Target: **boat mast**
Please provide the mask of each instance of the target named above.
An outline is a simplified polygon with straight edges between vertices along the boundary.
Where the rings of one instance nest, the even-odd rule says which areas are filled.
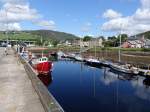
[[[98,39],[95,39],[95,59],[96,57],[96,40]]]
[[[80,55],[81,53],[81,36],[80,38]]]
[[[119,62],[121,62],[121,40],[122,30],[120,31],[119,40],[120,40],[119,45]],[[121,26],[122,28],[122,25]]]
[[[41,42],[42,46],[43,47],[44,47],[42,35],[41,38]],[[42,47],[42,56],[43,58],[43,49]]]
[[[121,62],[121,33],[119,36],[120,40],[119,49],[119,62]]]

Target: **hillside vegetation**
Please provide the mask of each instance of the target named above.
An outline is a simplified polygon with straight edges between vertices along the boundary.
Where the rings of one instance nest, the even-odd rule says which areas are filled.
[[[143,36],[143,34],[145,38],[150,39],[150,31],[149,31],[135,35],[138,36]]]
[[[0,34],[0,39],[5,40],[8,38],[8,39],[15,40],[23,40],[36,41],[41,39],[42,38],[44,39],[42,40],[55,41],[59,41],[70,40],[77,39],[78,37],[72,34],[70,34],[62,32],[47,30],[37,30],[33,31],[14,31],[16,32],[12,31],[11,32],[9,31],[6,36],[6,32],[1,31]]]

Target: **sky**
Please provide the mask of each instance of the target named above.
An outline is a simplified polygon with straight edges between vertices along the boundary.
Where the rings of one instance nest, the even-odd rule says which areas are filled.
[[[101,35],[106,36],[110,36],[117,35],[121,33],[127,33],[128,35],[132,35],[150,30],[150,0],[0,0],[0,30],[4,31],[9,30],[35,30],[40,29],[53,30],[70,33],[80,36],[91,35],[95,37]]]

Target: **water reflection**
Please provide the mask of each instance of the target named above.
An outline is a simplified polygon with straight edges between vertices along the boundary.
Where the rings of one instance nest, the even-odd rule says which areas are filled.
[[[101,77],[101,81],[106,85],[110,85],[111,83],[116,82],[119,80],[127,81],[131,81],[130,82],[132,86],[135,90],[134,94],[138,97],[145,100],[149,100],[150,102],[150,87],[149,89],[150,83],[150,77],[135,76],[130,74],[126,74],[120,73],[115,72],[108,68],[105,68],[104,71],[104,77]]]
[[[120,73],[113,71],[109,68],[100,68],[91,67],[79,62],[69,61],[58,61],[54,63],[54,70],[52,76],[53,74],[54,79],[53,84],[51,84],[48,88],[64,109],[67,112],[121,112],[150,112],[150,107],[149,109],[150,101],[150,87],[149,89],[150,80],[145,77],[126,74]]]
[[[105,84],[108,85],[113,82],[117,81],[118,80],[125,80],[123,81],[128,80],[138,80],[138,77],[134,75],[130,74],[128,74],[117,72],[109,68],[105,68],[103,69],[104,75],[105,76],[100,78],[102,78],[101,81],[104,81]]]
[[[150,85],[150,79],[148,78],[143,77],[141,76],[137,76],[139,77],[137,81],[132,81],[131,83],[133,87],[134,89],[135,87],[135,95],[136,95],[140,98],[144,100],[146,100],[150,101],[150,90],[149,85],[150,87],[149,83]]]
[[[46,75],[40,74],[39,73],[38,77],[43,83],[47,88],[52,82],[52,78],[51,71],[50,73]]]
[[[150,84],[150,77],[146,77],[143,81],[143,84],[147,87],[145,88],[149,88]]]

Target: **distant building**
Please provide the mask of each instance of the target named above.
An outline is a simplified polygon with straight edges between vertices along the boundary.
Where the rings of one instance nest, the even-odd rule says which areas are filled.
[[[150,48],[150,40],[148,39],[146,39],[145,46],[145,48]]]
[[[72,45],[77,46],[88,47],[92,47],[96,46],[99,47],[103,47],[103,43],[102,45],[103,41],[102,38],[93,38],[89,41],[75,40],[74,41]]]
[[[129,37],[129,39],[121,45],[123,46],[121,47],[126,48],[142,48],[149,47],[149,42],[150,40],[149,39],[145,39],[144,36],[144,35],[140,36],[137,37],[135,36],[133,37]]]
[[[64,45],[69,46],[73,45],[72,44],[71,41],[67,40],[66,40],[64,44]]]

